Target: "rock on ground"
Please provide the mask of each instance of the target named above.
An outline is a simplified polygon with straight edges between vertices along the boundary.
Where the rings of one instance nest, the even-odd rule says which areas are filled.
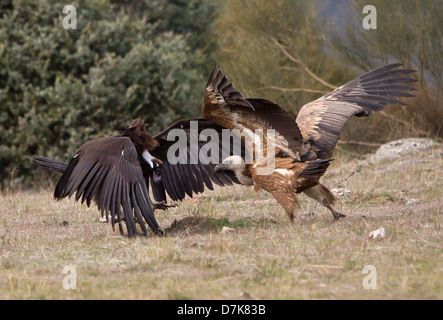
[[[382,227],[378,229],[371,232],[370,231],[369,237],[375,240],[378,239],[382,239],[386,237],[386,232],[384,228]]]
[[[370,162],[378,162],[384,160],[393,159],[412,153],[420,151],[424,151],[432,147],[436,144],[432,139],[422,138],[410,138],[406,139],[402,139],[390,142],[381,146],[376,152],[375,154],[370,157]]]

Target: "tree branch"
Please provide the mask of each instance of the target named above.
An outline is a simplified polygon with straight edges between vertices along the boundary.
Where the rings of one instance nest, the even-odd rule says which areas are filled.
[[[335,90],[337,87],[325,81],[319,77],[307,67],[296,53],[290,54],[285,48],[282,44],[280,44],[276,38],[272,36],[269,36],[271,40],[281,51],[287,58],[298,65],[310,76],[315,80],[325,86],[331,89]],[[416,128],[414,125],[404,120],[395,117],[389,114],[384,111],[377,112],[384,117],[402,124],[414,130],[418,133],[425,136],[429,136],[429,132]],[[283,88],[272,86],[266,87],[260,89],[268,89],[279,90],[285,92],[301,92],[299,91],[314,93],[320,93],[324,94],[329,92],[319,90],[315,90],[300,88]],[[380,145],[373,145],[363,144],[363,142],[354,141],[350,141],[347,143],[354,144],[358,144],[376,147]],[[285,67],[286,70],[291,68]]]
[[[274,86],[269,86],[265,87],[257,88],[260,90],[269,90],[267,89],[273,90],[277,90],[285,92],[301,92],[316,93],[325,94],[329,93],[328,91],[316,90],[312,89],[300,88],[285,88]]]
[[[429,136],[429,132],[427,132],[417,128],[412,124],[404,120],[400,119],[397,118],[389,114],[384,111],[379,111],[378,113],[384,117],[394,121],[402,124],[410,128],[412,128],[418,133],[425,136]]]
[[[287,52],[287,51],[275,38],[271,36],[270,38],[274,43],[282,52],[286,57],[292,61],[297,64],[309,75],[318,82],[325,86],[330,88],[332,89],[336,89],[336,86],[333,85],[325,81],[319,77],[308,68],[297,55],[297,54],[294,53],[295,57]]]
[[[380,143],[372,143],[361,141],[348,140],[348,141],[343,140],[339,140],[338,143],[339,144],[347,144],[358,145],[372,147],[379,147],[383,145]]]

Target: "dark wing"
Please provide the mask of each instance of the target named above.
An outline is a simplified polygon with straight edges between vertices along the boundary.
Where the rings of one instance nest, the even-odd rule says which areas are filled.
[[[211,109],[217,109],[223,106],[229,105],[234,106],[241,106],[247,109],[254,110],[253,106],[245,99],[241,92],[237,91],[233,84],[229,82],[228,78],[219,70],[217,66],[215,66],[209,78],[207,83],[204,97],[203,114],[204,115],[206,110]]]
[[[147,185],[142,170],[135,147],[129,138],[120,136],[94,139],[82,145],[74,156],[57,184],[54,194],[55,199],[61,199],[67,196],[71,196],[76,193],[75,200],[86,201],[87,205],[94,199],[102,215],[111,217],[112,224],[119,222],[120,233],[124,233],[120,221],[125,220],[129,237],[137,235],[136,222],[142,228],[144,235],[148,235],[144,220],[155,233],[162,233],[154,216],[154,212],[149,198]]]
[[[371,115],[373,112],[383,110],[387,104],[396,104],[407,105],[396,98],[401,97],[414,97],[413,91],[418,90],[408,85],[417,80],[406,76],[417,71],[410,69],[399,68],[402,64],[390,64],[371,71],[349,82],[326,95],[302,107],[296,119],[299,128],[303,136],[310,144],[311,153],[305,157],[302,156],[302,160],[327,159],[332,157],[333,150],[346,123],[353,116],[363,117]]]
[[[45,158],[34,156],[33,159],[34,162],[45,168],[57,171],[61,173],[62,173],[67,170],[68,165],[62,162]]]
[[[178,121],[154,137],[159,143],[159,147],[149,152],[164,163],[155,169],[150,176],[152,190],[155,201],[166,201],[166,193],[175,201],[184,199],[187,194],[190,198],[195,194],[203,192],[207,188],[213,191],[213,184],[220,186],[229,186],[240,183],[233,173],[228,171],[217,173],[213,172],[215,165],[221,163],[224,157],[235,154],[244,156],[245,149],[241,141],[234,136],[232,143],[223,142],[223,127],[204,119],[195,119],[191,120],[182,120]],[[236,144],[240,146],[237,151],[231,148]],[[202,137],[209,137],[205,140],[199,141]]]
[[[265,131],[269,129],[275,130],[276,138],[272,143],[284,154],[293,158],[298,158],[297,152],[302,137],[294,118],[277,105],[267,100],[261,99],[246,99],[229,81],[222,71],[215,67],[208,81],[205,92],[202,113],[205,119],[210,120],[222,126],[232,130],[236,129],[241,132],[248,129],[253,132],[258,129]]]
[[[255,110],[255,115],[267,122],[271,128],[275,129],[283,140],[292,151],[297,154],[300,151],[301,141],[303,137],[299,129],[295,118],[278,105],[268,100],[253,98],[248,98],[247,101],[251,103]]]

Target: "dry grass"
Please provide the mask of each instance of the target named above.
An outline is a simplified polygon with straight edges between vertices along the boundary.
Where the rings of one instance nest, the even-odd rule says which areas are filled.
[[[96,209],[80,205],[71,200],[57,202],[53,200],[50,191],[3,194],[0,201],[0,299],[239,299],[246,298],[269,299],[443,299],[442,226],[443,200],[443,149],[434,150],[394,163],[369,164],[339,156],[322,181],[329,187],[344,187],[353,191],[349,197],[340,199],[337,207],[349,217],[334,223],[331,214],[304,196],[300,197],[301,209],[294,225],[289,224],[282,208],[266,192],[255,193],[248,188],[238,187],[221,189],[187,200],[174,209],[157,213],[159,223],[168,229],[168,236],[130,239],[121,236],[108,225],[99,222],[99,214]],[[73,264],[77,271],[77,290],[63,290],[63,267]],[[374,265],[377,271],[377,289],[364,290],[362,282],[365,275],[362,271],[365,265]],[[379,240],[369,240],[368,233],[383,226],[387,232],[386,238]],[[420,203],[406,204],[405,199],[418,199]],[[230,233],[220,232],[224,227],[229,227]]]

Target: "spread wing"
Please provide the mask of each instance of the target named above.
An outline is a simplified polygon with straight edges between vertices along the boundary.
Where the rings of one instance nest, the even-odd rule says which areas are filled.
[[[298,147],[302,138],[294,118],[287,113],[279,106],[267,100],[261,99],[246,99],[229,81],[222,71],[215,67],[209,78],[205,92],[202,113],[203,117],[231,130],[237,129],[240,133],[254,136],[257,130],[263,130],[263,148],[266,148],[266,143],[272,143],[276,148],[276,153],[280,152],[294,159],[298,159]],[[269,129],[275,130],[275,139],[269,141],[266,134]],[[250,146],[247,146],[251,154],[254,153]]]
[[[297,117],[296,121],[303,136],[310,144],[310,153],[301,159],[304,160],[327,159],[332,157],[333,150],[346,123],[353,116],[363,117],[371,115],[373,112],[383,110],[387,104],[398,104],[405,105],[405,103],[397,99],[400,97],[414,97],[413,92],[418,90],[408,85],[417,81],[407,75],[417,71],[410,69],[399,68],[402,64],[390,64],[371,71],[355,79],[336,89],[330,93],[302,107]]]
[[[143,231],[144,235],[148,235],[145,223],[156,233],[162,233],[154,216],[154,212],[148,194],[148,188],[142,170],[135,147],[129,138],[120,136],[94,139],[81,146],[68,165],[58,183],[54,193],[56,200],[75,194],[75,200],[85,201],[90,207],[91,200],[95,201],[102,215],[111,217],[112,225],[118,222],[121,234],[123,231],[120,221],[125,220],[128,235],[133,236],[137,235],[136,224],[137,222]]]
[[[155,169],[150,176],[153,195],[156,201],[166,201],[166,193],[175,201],[184,199],[187,194],[190,198],[195,194],[203,192],[205,187],[213,191],[213,184],[220,186],[230,186],[239,182],[232,172],[227,172],[214,173],[215,165],[221,163],[224,157],[235,154],[245,156],[245,149],[239,139],[223,144],[223,127],[204,119],[195,119],[193,120],[180,120],[154,137],[159,143],[159,147],[150,152],[153,156],[161,160],[163,164]],[[232,146],[240,146],[235,150]]]

